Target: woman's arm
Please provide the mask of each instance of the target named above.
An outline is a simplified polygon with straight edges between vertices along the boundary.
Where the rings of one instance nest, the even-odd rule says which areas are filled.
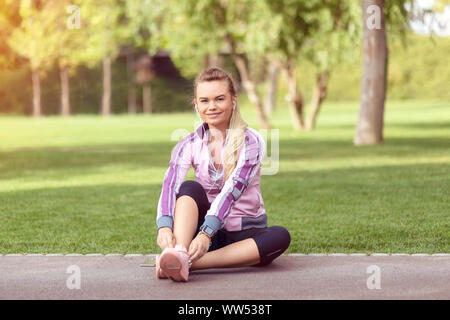
[[[175,209],[176,195],[182,182],[183,182],[192,163],[192,144],[195,132],[194,132],[179,141],[172,151],[170,163],[164,177],[161,194],[159,199],[157,213],[157,223],[158,229],[164,227],[170,227],[173,231],[173,218]]]
[[[262,164],[266,149],[264,141],[260,135],[247,129],[247,131],[243,146],[240,151],[236,167],[225,183],[224,186],[219,194],[214,200],[206,215],[205,220],[201,227],[207,226],[212,229],[214,233],[220,229],[234,204],[239,199],[258,171]]]

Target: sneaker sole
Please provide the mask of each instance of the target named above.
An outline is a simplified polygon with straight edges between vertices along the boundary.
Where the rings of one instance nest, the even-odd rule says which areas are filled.
[[[163,272],[160,267],[159,262],[159,260],[156,264],[156,277],[159,279],[168,279],[168,277],[164,274],[163,273]]]
[[[181,264],[177,255],[169,252],[168,252],[159,260],[160,267],[169,278],[175,281],[181,281],[185,282],[189,279],[183,277],[181,270],[182,269]]]

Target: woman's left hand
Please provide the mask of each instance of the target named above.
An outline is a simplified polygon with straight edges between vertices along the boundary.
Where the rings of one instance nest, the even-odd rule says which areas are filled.
[[[210,244],[210,238],[206,235],[202,233],[199,233],[193,240],[189,246],[189,250],[190,260],[193,262],[198,259],[202,257],[208,251]]]

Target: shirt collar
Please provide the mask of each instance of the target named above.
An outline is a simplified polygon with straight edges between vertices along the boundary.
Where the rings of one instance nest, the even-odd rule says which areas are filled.
[[[196,133],[201,140],[206,143],[208,138],[207,132],[209,129],[208,123],[204,122],[196,129]]]
[[[204,122],[196,129],[196,133],[198,137],[202,140],[204,144],[208,144],[209,134],[209,125],[205,122]],[[228,137],[228,135],[222,144],[225,145]]]

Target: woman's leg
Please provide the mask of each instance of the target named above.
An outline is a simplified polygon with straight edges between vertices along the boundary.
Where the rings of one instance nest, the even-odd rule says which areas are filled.
[[[249,266],[260,262],[260,257],[258,248],[256,242],[251,237],[231,244],[216,250],[210,251],[199,259],[192,263],[191,270],[214,268],[237,267]]]
[[[260,263],[254,266],[265,266],[271,263],[275,259],[285,252],[289,246],[291,241],[291,238],[288,230],[283,227],[279,226],[273,226],[268,228],[267,228],[255,235],[254,239],[257,244],[260,251],[261,259]]]
[[[173,233],[176,240],[176,244],[180,244],[188,250],[195,233],[210,206],[208,199],[204,190],[199,182],[187,180],[181,184],[177,197],[174,216],[174,228]]]
[[[191,242],[196,231],[198,222],[198,210],[197,205],[195,201],[191,196],[183,195],[176,200],[175,212],[174,221],[174,229],[173,233],[176,240],[176,245],[181,245],[188,250]]]
[[[233,241],[245,236],[246,239],[234,242],[220,249],[208,252],[201,258],[192,264],[191,270],[225,267],[263,266],[270,264],[276,258],[282,254],[290,246],[290,234],[285,228],[278,226],[274,226],[267,228],[246,230],[239,232]]]

